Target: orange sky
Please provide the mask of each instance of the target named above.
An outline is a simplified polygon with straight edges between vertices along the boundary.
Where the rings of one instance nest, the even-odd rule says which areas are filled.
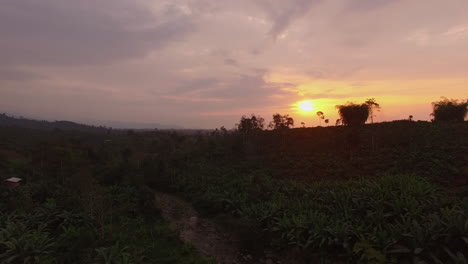
[[[319,122],[315,112],[301,113],[293,109],[296,102],[309,100],[334,123],[337,118],[335,106],[350,101],[358,103],[373,97],[383,106],[375,120],[382,121],[407,118],[412,114],[416,120],[430,120],[431,103],[442,96],[458,99],[468,99],[468,0],[257,0],[100,0],[61,1],[51,0],[4,0],[0,6],[0,62],[0,112],[53,120],[62,119],[105,125],[115,124],[138,127],[145,123],[151,128],[155,123],[191,128],[233,127],[242,115],[259,114],[269,121],[274,113],[289,114],[295,118],[297,126],[302,122],[315,127]]]

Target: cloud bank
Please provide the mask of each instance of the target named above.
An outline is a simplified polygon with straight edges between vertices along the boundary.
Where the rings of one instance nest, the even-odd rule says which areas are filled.
[[[463,0],[372,0],[288,0],[241,0],[237,1],[203,0],[90,0],[71,1],[51,0],[3,0],[0,9],[0,111],[27,114],[53,119],[96,120],[175,124],[186,127],[231,127],[241,115],[255,113],[267,116],[277,112],[294,114],[291,105],[300,100],[313,99],[323,112],[336,115],[333,105],[375,96],[384,107],[383,119],[404,118],[411,112],[416,118],[428,119],[429,103],[441,96],[465,98],[468,82],[468,2]],[[296,113],[298,118],[313,126],[315,117]]]

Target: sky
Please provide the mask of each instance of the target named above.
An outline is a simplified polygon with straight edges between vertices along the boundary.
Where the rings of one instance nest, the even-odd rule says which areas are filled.
[[[69,120],[97,124],[113,121],[128,124],[156,123],[188,128],[213,128],[223,126],[231,129],[242,115],[259,114],[269,122],[273,113],[288,114],[295,118],[296,125],[316,126],[320,123],[315,111],[320,111],[334,123],[338,116],[335,106],[351,102],[362,103],[367,98],[375,98],[382,108],[373,121],[377,122],[408,118],[412,114],[416,120],[430,120],[431,104],[442,96],[458,99],[468,99],[468,0],[175,0],[0,0],[0,111],[51,120]],[[297,102],[312,101],[314,109],[308,113],[297,109]]]

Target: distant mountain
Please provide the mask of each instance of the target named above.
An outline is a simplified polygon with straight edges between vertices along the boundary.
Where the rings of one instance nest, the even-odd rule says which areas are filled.
[[[80,124],[69,121],[54,121],[38,120],[30,119],[22,117],[17,117],[9,116],[5,114],[0,114],[0,127],[17,127],[34,129],[47,130],[53,130],[57,129],[64,130],[74,130],[88,132],[106,132],[109,128],[101,126],[100,127],[88,125]]]
[[[111,127],[117,129],[149,129],[160,129],[164,130],[169,129],[174,129],[176,130],[183,129],[183,127],[175,125],[165,125],[157,123],[149,123],[133,122],[111,121],[90,121],[92,120],[85,122],[87,123],[104,125],[108,127]]]
[[[184,128],[176,125],[164,125],[156,123],[142,123],[132,122],[110,121],[97,121],[93,120],[82,122],[87,124],[78,123],[70,121],[56,121],[38,120],[33,118],[29,118],[21,116],[15,116],[3,113],[5,114],[0,114],[0,127],[10,126],[35,129],[48,130],[60,129],[63,130],[73,130],[95,132],[105,132],[109,129],[115,129],[152,130],[156,129],[165,130],[185,130]]]

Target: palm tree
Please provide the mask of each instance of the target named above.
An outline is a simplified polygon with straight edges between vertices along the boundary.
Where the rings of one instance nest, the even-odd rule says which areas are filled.
[[[324,114],[322,111],[319,111],[316,113],[319,118],[320,125],[321,127],[321,123],[322,119],[325,119]]]
[[[375,98],[370,98],[372,99],[367,99],[365,102],[366,105],[368,105],[370,120],[371,118],[371,123],[373,123],[374,111],[374,110],[379,111],[380,111],[381,107],[380,106],[376,101]]]

